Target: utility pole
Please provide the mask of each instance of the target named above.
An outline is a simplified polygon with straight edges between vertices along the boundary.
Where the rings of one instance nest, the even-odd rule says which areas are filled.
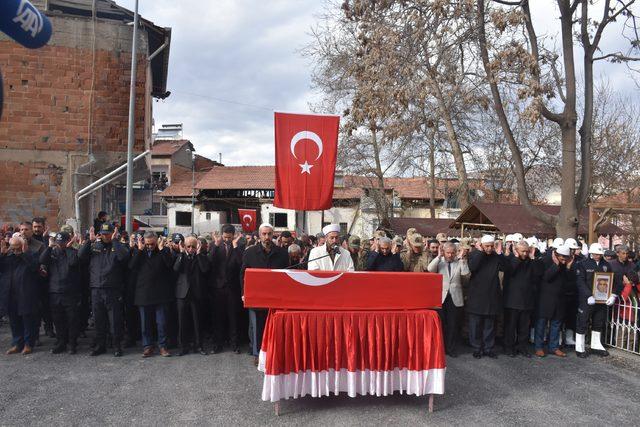
[[[137,42],[138,20],[138,0],[136,0],[134,13],[131,63],[130,94],[129,107],[128,130],[127,163],[126,198],[125,225],[126,230],[130,235],[133,231],[132,215],[133,191],[133,168],[134,164],[133,159],[133,152],[135,141],[135,112],[137,69]]]
[[[192,187],[191,208],[191,233],[194,234],[195,220],[195,152],[191,151],[192,161]]]

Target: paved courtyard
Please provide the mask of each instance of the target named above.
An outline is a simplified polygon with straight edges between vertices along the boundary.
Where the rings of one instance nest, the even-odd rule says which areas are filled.
[[[501,356],[496,360],[474,360],[469,352],[449,361],[446,383],[446,395],[435,398],[436,413],[427,413],[427,398],[406,396],[349,398],[345,396],[283,401],[280,417],[274,416],[273,405],[260,400],[261,374],[252,366],[252,357],[225,352],[217,355],[142,359],[138,350],[129,349],[124,357],[117,359],[109,355],[92,358],[88,356],[88,340],[82,340],[79,355],[50,355],[52,340],[48,339],[30,356],[4,356],[4,350],[10,346],[6,322],[0,328],[0,425],[157,425],[161,424],[240,425],[276,424],[291,425],[412,425],[637,425],[638,393],[640,389],[639,358],[618,353],[606,359],[591,357],[584,362],[572,354],[567,358],[524,359]]]

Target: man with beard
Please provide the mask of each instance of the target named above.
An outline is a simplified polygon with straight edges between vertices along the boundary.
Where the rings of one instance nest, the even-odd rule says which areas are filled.
[[[287,251],[273,244],[273,226],[266,223],[259,226],[259,235],[260,243],[246,249],[243,256],[243,261],[240,276],[240,282],[242,286],[242,299],[244,302],[244,273],[247,268],[278,269],[283,269],[287,268],[289,261]],[[257,367],[258,360],[267,314],[267,310],[261,309],[249,309],[252,337],[251,341],[253,346],[254,363]]]
[[[110,327],[115,348],[114,357],[121,357],[123,353],[121,345],[123,330],[123,290],[127,265],[130,255],[127,247],[121,244],[118,239],[117,229],[108,223],[103,223],[97,236],[93,227],[90,229],[89,238],[81,247],[78,254],[81,261],[89,263],[89,268],[92,310],[95,318],[96,340],[96,347],[91,351],[90,356],[97,356],[105,353],[108,328]]]
[[[39,265],[38,274],[40,278],[38,305],[39,305],[39,314],[44,325],[45,334],[51,338],[55,338],[54,328],[49,307],[49,303],[47,291],[47,272],[46,267]],[[45,248],[45,244],[34,237],[33,223],[26,221],[21,223],[19,228],[21,236],[28,242],[28,250],[31,251],[37,260],[42,252]],[[40,323],[37,329],[36,345],[40,346],[39,335]]]
[[[309,254],[308,270],[348,271],[354,271],[354,267],[350,252],[340,246],[340,226],[337,224],[331,224],[323,227],[323,234],[325,237],[325,243],[321,246],[312,249]]]
[[[196,351],[203,355],[207,354],[204,346],[203,333],[200,321],[202,310],[206,301],[207,285],[207,275],[211,265],[202,244],[193,237],[188,236],[184,243],[180,243],[180,252],[175,261],[173,268],[178,275],[175,293],[177,301],[178,323],[178,338],[180,349],[179,356],[186,355],[189,351],[188,329],[191,325],[195,342]]]
[[[135,294],[135,305],[139,307],[143,345],[143,357],[149,357],[153,355],[155,350],[153,339],[153,331],[154,317],[157,328],[157,342],[159,349],[159,354],[164,357],[172,356],[168,351],[167,336],[167,312],[169,304],[173,302],[174,294],[171,281],[173,272],[173,259],[169,249],[164,247],[165,240],[161,237],[160,241],[154,232],[147,231],[134,249],[129,266],[130,270],[137,270],[137,276]]]
[[[505,280],[503,292],[504,298],[505,320],[504,342],[506,353],[513,358],[519,353],[526,357],[532,357],[527,348],[529,335],[529,329],[532,312],[534,308],[538,282],[541,271],[541,264],[535,258],[535,247],[530,247],[526,240],[521,240],[508,248],[506,253],[509,266],[509,279]]]
[[[23,355],[31,354],[35,343],[39,321],[38,307],[40,282],[37,273],[38,268],[37,255],[28,250],[28,245],[25,239],[17,236],[11,238],[8,245],[4,240],[0,242],[0,315],[8,314],[12,335],[12,346],[5,354],[16,354],[22,352]]]
[[[392,240],[385,236],[378,239],[377,243],[373,246],[367,262],[367,271],[379,271],[396,272],[403,271],[404,267],[401,260],[398,252],[399,250],[397,246],[392,247]]]
[[[80,323],[81,287],[79,271],[79,261],[77,251],[73,246],[74,241],[68,233],[62,232],[49,239],[49,245],[40,256],[40,263],[47,267],[49,274],[49,284],[48,288],[50,305],[53,321],[56,329],[58,341],[56,346],[50,351],[54,354],[64,353],[69,345],[70,354],[76,354]]]
[[[37,240],[46,245],[49,236],[45,236],[46,226],[46,222],[45,218],[41,217],[35,217],[32,221],[33,239]]]
[[[472,356],[479,359],[484,355],[493,358],[497,357],[493,350],[495,342],[495,318],[500,313],[502,299],[499,276],[499,272],[506,271],[504,256],[496,254],[494,246],[495,240],[492,235],[484,235],[481,240],[479,248],[469,254],[468,266],[471,274],[468,290],[468,298],[466,306],[469,319],[469,339],[474,351]]]

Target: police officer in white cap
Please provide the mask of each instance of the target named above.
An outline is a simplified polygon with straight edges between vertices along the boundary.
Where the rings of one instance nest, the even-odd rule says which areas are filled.
[[[581,358],[586,358],[588,355],[585,345],[585,336],[588,329],[590,319],[592,328],[591,337],[591,352],[603,356],[609,355],[601,343],[601,333],[605,330],[607,311],[607,306],[604,304],[597,304],[592,294],[593,280],[595,272],[612,272],[611,265],[603,258],[604,252],[602,246],[598,243],[593,243],[589,249],[589,257],[577,265],[576,269],[578,296],[578,310],[576,332],[575,347],[576,355]]]
[[[325,237],[325,244],[312,249],[309,255],[308,270],[348,271],[354,271],[354,266],[353,261],[348,250],[341,247],[339,238],[340,228],[339,224],[330,224],[324,227],[322,231]]]
[[[468,300],[466,304],[469,320],[469,339],[474,351],[473,356],[480,359],[483,355],[493,358],[497,357],[493,350],[495,342],[495,318],[501,311],[501,303],[502,297],[498,272],[508,270],[505,258],[501,255],[496,254],[494,246],[495,240],[492,235],[484,235],[480,242],[480,249],[469,253],[468,267],[471,273],[468,290]]]

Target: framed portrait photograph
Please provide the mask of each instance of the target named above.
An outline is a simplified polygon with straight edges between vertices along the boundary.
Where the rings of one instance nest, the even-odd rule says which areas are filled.
[[[611,295],[613,283],[613,272],[595,272],[593,280],[592,294],[595,299],[596,304],[604,304]]]

